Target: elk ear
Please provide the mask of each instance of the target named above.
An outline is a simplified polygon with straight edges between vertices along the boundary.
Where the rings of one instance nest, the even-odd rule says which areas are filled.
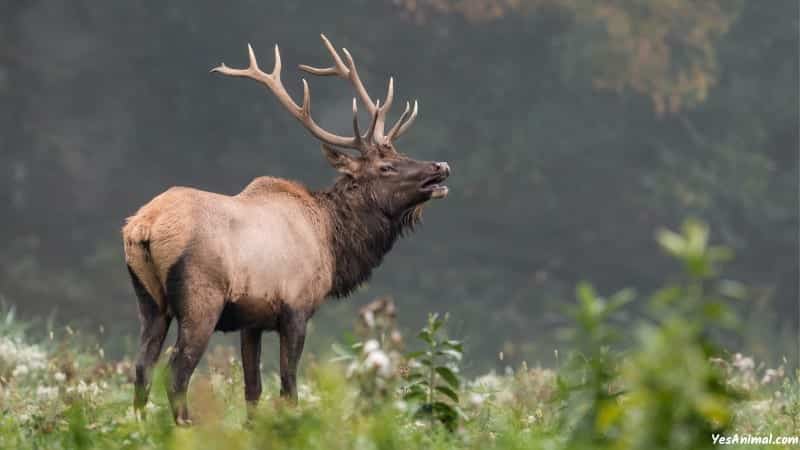
[[[323,153],[331,165],[339,171],[345,174],[353,175],[361,168],[361,162],[356,158],[350,155],[344,151],[323,143],[322,148]]]

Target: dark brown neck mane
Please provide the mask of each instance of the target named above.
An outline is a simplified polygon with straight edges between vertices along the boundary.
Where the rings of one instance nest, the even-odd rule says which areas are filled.
[[[412,230],[420,217],[420,208],[415,208],[396,214],[387,213],[374,203],[366,189],[358,188],[354,191],[347,192],[348,184],[343,180],[339,180],[330,189],[313,193],[323,208],[329,212],[332,226],[332,236],[331,249],[333,257],[333,277],[332,286],[328,296],[340,298],[348,295],[361,284],[369,279],[374,268],[380,265],[384,257],[392,248],[397,239],[406,231]]]

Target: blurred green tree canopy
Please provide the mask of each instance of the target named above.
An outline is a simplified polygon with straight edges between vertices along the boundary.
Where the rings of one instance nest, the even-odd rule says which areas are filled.
[[[716,45],[729,29],[741,9],[741,1],[714,0],[708,1],[684,0],[606,0],[600,1],[562,0],[399,0],[407,13],[423,24],[434,14],[457,13],[472,22],[498,21],[509,15],[538,13],[547,8],[551,14],[565,15],[567,24],[559,43],[565,76],[578,79],[587,78],[597,89],[608,89],[619,92],[628,89],[650,98],[657,113],[675,113],[703,102],[718,79]]]

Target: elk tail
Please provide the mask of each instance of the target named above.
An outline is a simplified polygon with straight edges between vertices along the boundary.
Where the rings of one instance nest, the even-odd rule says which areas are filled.
[[[162,312],[166,312],[166,308],[164,292],[157,275],[157,270],[150,251],[150,224],[145,218],[134,216],[127,219],[122,231],[123,237],[125,258],[135,291],[140,302],[149,303],[147,307],[155,307]]]

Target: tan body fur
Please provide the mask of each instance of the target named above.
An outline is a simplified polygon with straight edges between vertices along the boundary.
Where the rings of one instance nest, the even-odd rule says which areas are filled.
[[[327,213],[304,187],[291,181],[268,177],[254,179],[238,196],[228,196],[182,187],[172,188],[153,199],[128,220],[123,230],[126,261],[164,313],[172,315],[171,306],[165,299],[168,271],[183,257],[191,259],[193,270],[202,271],[225,294],[225,303],[236,303],[247,315],[248,323],[242,323],[241,327],[259,326],[271,323],[283,303],[296,309],[315,310],[330,290],[333,266],[330,250],[330,220]]]

